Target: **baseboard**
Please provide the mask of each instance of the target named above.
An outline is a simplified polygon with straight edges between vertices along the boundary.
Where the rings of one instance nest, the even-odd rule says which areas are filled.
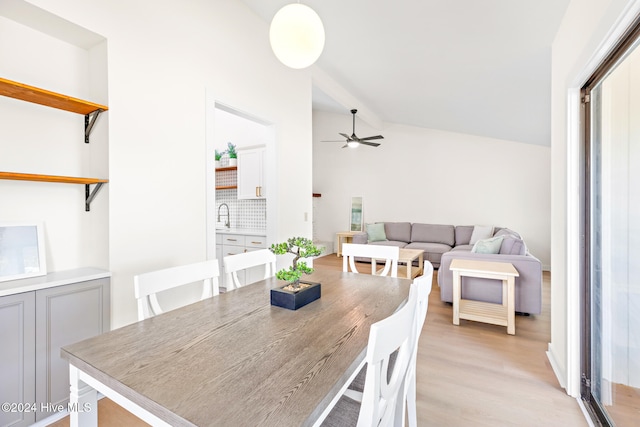
[[[566,376],[562,369],[560,364],[557,361],[554,354],[551,344],[548,345],[548,350],[546,354],[551,366],[554,373],[561,387],[566,390]]]

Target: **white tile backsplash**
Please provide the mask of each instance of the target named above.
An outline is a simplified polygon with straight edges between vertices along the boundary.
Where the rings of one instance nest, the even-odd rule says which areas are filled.
[[[223,226],[226,219],[226,208],[219,209],[222,203],[226,203],[229,208],[230,227],[234,228],[261,229],[266,229],[266,199],[248,200],[237,200],[237,189],[226,189],[224,190],[216,190],[216,215],[222,214],[217,221],[217,226]],[[225,186],[237,186],[237,174],[235,170],[229,171],[216,171],[216,187]]]

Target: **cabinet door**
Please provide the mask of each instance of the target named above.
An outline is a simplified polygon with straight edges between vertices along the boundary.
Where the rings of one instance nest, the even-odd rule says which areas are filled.
[[[0,402],[12,404],[27,404],[36,402],[35,395],[35,292],[28,292],[9,296],[0,297],[0,342],[2,346],[0,353]],[[0,426],[27,426],[35,423],[35,413],[30,406],[28,413],[16,407],[9,411],[0,410]]]
[[[264,183],[264,160],[265,148],[250,149],[238,151],[238,162],[237,177],[238,187],[238,199],[262,199],[266,198],[266,191]]]
[[[60,357],[60,348],[67,345],[107,332],[110,328],[110,280],[106,278],[83,282],[36,291],[36,351],[38,355],[36,362],[36,401],[66,405],[69,398],[69,363]],[[37,421],[52,415],[52,413],[38,412]]]

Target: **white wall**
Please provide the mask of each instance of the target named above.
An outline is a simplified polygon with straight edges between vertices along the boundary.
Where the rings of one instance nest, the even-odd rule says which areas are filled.
[[[561,384],[571,396],[579,396],[580,372],[579,333],[580,333],[578,244],[580,240],[578,201],[579,189],[579,90],[620,34],[640,8],[638,0],[611,0],[607,1],[571,0],[553,44],[552,57],[552,129],[551,172],[552,204],[551,245],[552,249],[551,268],[552,275],[551,304],[551,342],[549,346],[549,358]]]
[[[109,2],[90,0],[32,0],[34,4],[107,38],[109,127],[109,238],[109,268],[112,272],[112,326],[118,327],[136,320],[136,308],[133,293],[133,275],[158,268],[202,260],[206,258],[205,119],[205,91],[209,91],[222,103],[265,119],[274,124],[276,136],[274,167],[279,170],[273,194],[277,212],[276,239],[283,240],[292,235],[311,236],[311,221],[304,221],[304,212],[311,212],[311,88],[309,71],[289,70],[274,58],[268,43],[268,26],[238,0],[149,1]],[[52,55],[37,68],[41,74],[47,74]],[[19,41],[8,46],[17,54],[24,48]],[[55,153],[48,156],[58,161],[63,154]],[[32,213],[34,209],[25,209],[23,214]]]
[[[107,113],[99,118],[89,144],[84,144],[84,116],[5,97],[0,97],[0,171],[83,177],[108,178]],[[90,212],[84,212],[84,185],[18,181],[0,181],[0,220],[9,221],[32,220],[42,221],[45,229],[45,245],[48,271],[58,271],[83,266],[108,267],[108,226],[105,218],[108,211],[108,192],[103,189],[93,201]],[[106,79],[90,81],[89,70],[93,70],[95,75],[104,76],[106,69],[103,59],[106,53],[106,43],[101,43],[90,50],[82,49],[0,15],[0,76],[5,78],[67,95],[100,103],[106,103]]]
[[[373,129],[356,118],[356,134],[361,137],[382,133],[384,137],[379,147],[340,148],[345,144],[319,141],[340,139],[338,132],[351,133],[351,116],[313,111],[313,191],[323,195],[316,202],[315,219],[315,238],[322,241],[334,241],[336,231],[347,231],[351,196],[364,196],[364,222],[401,221],[462,225],[492,225],[512,228],[522,234],[530,250],[547,267],[550,262],[550,148],[541,146],[388,123],[381,129]]]

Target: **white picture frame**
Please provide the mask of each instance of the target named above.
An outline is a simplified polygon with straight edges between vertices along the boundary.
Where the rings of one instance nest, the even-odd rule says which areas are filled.
[[[0,282],[15,280],[26,278],[47,275],[45,250],[44,227],[42,222],[4,222],[0,221]]]
[[[350,221],[350,226],[349,230],[353,232],[363,232],[363,196],[355,196],[351,198]]]

